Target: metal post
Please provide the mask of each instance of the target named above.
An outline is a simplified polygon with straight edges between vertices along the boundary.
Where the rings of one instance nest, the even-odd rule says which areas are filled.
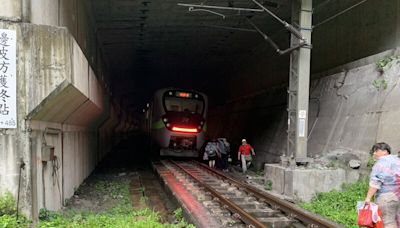
[[[288,131],[287,152],[286,157],[294,158],[296,163],[307,163],[311,160],[307,156],[308,123],[309,86],[310,80],[311,41],[312,23],[312,0],[296,0],[292,2],[292,24],[296,26],[297,25],[303,37],[306,39],[307,45],[303,46],[299,49],[292,52],[290,60],[289,84],[288,95]],[[299,38],[291,34],[291,46],[295,46],[299,44]]]

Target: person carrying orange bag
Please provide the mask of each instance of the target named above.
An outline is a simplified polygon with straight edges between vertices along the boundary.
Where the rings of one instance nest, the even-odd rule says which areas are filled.
[[[391,149],[389,145],[383,142],[373,144],[371,151],[377,161],[375,165],[372,168],[370,177],[369,188],[365,201],[366,203],[370,202],[374,195],[376,199],[376,203],[381,211],[384,225],[385,228],[396,228],[400,227],[400,158],[396,155],[391,155]]]
[[[373,224],[374,225],[373,228],[384,228],[384,223],[382,217],[383,219],[382,215],[382,211],[378,208],[378,215],[380,219],[379,221]]]
[[[381,228],[383,228],[383,222],[382,213],[377,204],[371,203],[358,202],[357,206],[358,210],[358,224],[360,227]]]
[[[369,203],[365,203],[363,207],[362,208],[358,210],[358,225],[361,227],[368,227],[373,228],[372,213],[371,207]]]

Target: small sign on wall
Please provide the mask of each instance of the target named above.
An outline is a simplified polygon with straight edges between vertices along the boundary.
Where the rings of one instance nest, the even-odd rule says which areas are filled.
[[[305,137],[305,119],[299,119],[299,131],[298,129],[299,133],[299,137]]]
[[[0,29],[0,128],[17,128],[16,88],[17,84],[16,75],[16,31],[10,30]]]
[[[307,112],[306,110],[299,110],[298,115],[299,119],[298,120],[298,131],[299,137],[305,137],[306,132],[306,128],[305,126],[306,122]]]

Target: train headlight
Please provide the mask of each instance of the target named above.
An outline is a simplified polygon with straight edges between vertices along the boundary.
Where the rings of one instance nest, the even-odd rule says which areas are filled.
[[[167,123],[166,122],[169,120],[167,118],[163,118],[163,122]]]
[[[168,123],[165,125],[168,127],[170,127],[170,124]]]

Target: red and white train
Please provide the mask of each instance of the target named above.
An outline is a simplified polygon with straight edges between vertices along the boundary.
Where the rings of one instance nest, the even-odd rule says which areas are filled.
[[[203,93],[192,90],[179,89],[173,88],[164,88],[155,92],[153,99],[146,114],[147,118],[147,128],[152,140],[154,146],[158,146],[160,156],[191,157],[198,157],[200,148],[203,146],[205,140],[206,122],[206,118],[208,106],[207,96]]]

